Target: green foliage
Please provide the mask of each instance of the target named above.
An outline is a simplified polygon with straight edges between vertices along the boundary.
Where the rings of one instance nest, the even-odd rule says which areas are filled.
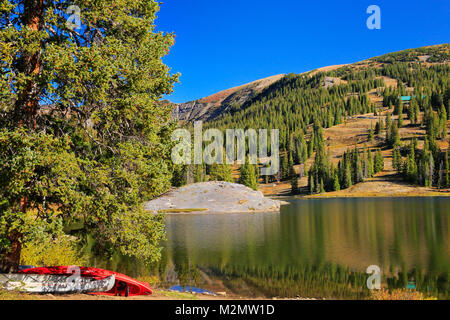
[[[389,135],[387,135],[386,141],[389,147],[394,148],[400,145],[400,138],[399,129],[397,123],[393,123],[390,127]]]
[[[328,191],[335,191],[351,187],[353,184],[361,182],[368,178],[372,177],[376,170],[381,170],[384,166],[381,154],[379,150],[373,159],[371,150],[364,147],[362,152],[355,147],[355,148],[344,153],[341,162],[340,160],[336,169],[329,159],[329,155],[325,150],[323,146],[323,137],[322,142],[318,144],[318,149],[313,163],[309,171],[308,186],[311,193],[316,193]]]
[[[240,170],[240,174],[239,183],[251,188],[254,190],[258,190],[258,183],[255,172],[255,167],[251,164],[246,161],[246,163],[241,166]]]
[[[293,166],[291,166],[290,169],[289,175],[291,178],[291,190],[293,194],[294,194],[298,193],[299,189],[298,181],[298,177],[296,172]]]
[[[369,141],[370,141],[372,142],[374,138],[374,131],[372,126],[372,122],[371,124],[371,127],[369,129]]]
[[[403,126],[403,106],[400,102],[400,104],[398,108],[398,126],[399,128]]]
[[[333,191],[339,191],[340,189],[339,175],[336,173],[334,177],[333,186]]]
[[[172,176],[171,185],[175,187],[179,187],[184,186],[187,182],[187,172],[188,166],[186,165],[174,165],[173,168]]]
[[[374,173],[376,173],[381,172],[384,168],[384,162],[383,157],[380,150],[381,149],[377,149],[376,153],[375,154],[373,164],[374,162]]]
[[[211,181],[219,181],[234,182],[234,180],[232,176],[232,169],[230,165],[224,164],[212,164],[209,172]]]
[[[290,171],[289,165],[288,156],[286,153],[283,157],[281,165],[281,176],[282,180],[285,180],[289,178],[289,169]]]
[[[444,62],[449,59],[449,55],[448,51],[449,45],[444,43],[444,45],[434,46],[430,46],[419,48],[413,49],[409,49],[397,52],[387,54],[377,57],[369,59],[373,61],[388,63],[403,62],[419,62],[419,56],[428,55],[430,56],[427,61],[430,62]]]
[[[383,81],[379,79],[354,80],[347,84],[343,84],[325,89],[322,85],[325,75],[324,73],[319,73],[313,76],[289,74],[267,88],[254,98],[238,108],[232,108],[207,124],[207,126],[221,129],[234,128],[278,128],[280,133],[280,148],[294,153],[294,162],[299,163],[306,161],[305,156],[312,156],[314,141],[311,137],[313,145],[309,144],[309,148],[303,138],[307,134],[308,125],[313,124],[326,128],[342,123],[346,115],[351,115],[374,112],[374,106],[368,98],[367,93],[371,89],[383,86]],[[353,96],[348,97],[350,93],[357,93]]]
[[[169,94],[179,75],[169,75],[169,68],[161,61],[175,41],[173,35],[155,31],[154,23],[159,6],[155,1],[115,1],[112,7],[110,1],[44,1],[40,7],[37,1],[2,1],[0,16],[0,66],[2,73],[0,80],[0,197],[1,256],[7,254],[13,242],[18,245],[29,233],[26,214],[30,210],[37,213],[35,219],[42,221],[51,221],[57,218],[66,221],[81,220],[85,232],[91,232],[106,250],[111,245],[125,254],[139,257],[149,261],[158,259],[160,252],[158,244],[164,235],[162,218],[141,211],[142,201],[159,195],[170,187],[172,167],[170,160],[171,143],[170,138],[174,125],[169,122],[171,105],[158,102],[165,94]],[[68,6],[75,4],[80,6],[82,29],[67,29],[65,12]],[[19,12],[23,19],[16,19]]]
[[[77,265],[81,266],[86,264],[87,258],[80,250],[77,238],[62,234],[58,238],[44,239],[35,239],[30,242],[24,243],[21,254],[21,264],[26,265],[31,265],[40,266],[38,265],[51,266]]]

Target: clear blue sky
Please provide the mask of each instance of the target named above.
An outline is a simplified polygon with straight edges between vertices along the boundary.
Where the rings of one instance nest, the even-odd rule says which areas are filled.
[[[175,72],[181,72],[180,83],[176,85],[174,93],[166,98],[174,102],[184,102],[207,96],[222,90],[276,74],[293,72],[299,73],[329,65],[350,63],[386,53],[404,49],[450,42],[450,1],[446,0],[407,1],[401,0],[339,0],[316,0],[310,1],[294,0],[163,0],[156,24],[157,30],[177,33],[176,43],[171,52],[163,61]],[[366,20],[370,15],[366,13],[367,6],[377,4],[381,10],[381,30],[369,30],[366,25]]]

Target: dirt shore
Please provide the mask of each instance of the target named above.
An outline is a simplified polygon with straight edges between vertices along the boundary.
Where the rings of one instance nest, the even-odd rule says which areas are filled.
[[[267,300],[267,298],[261,297],[252,298],[228,294],[222,295],[194,294],[163,290],[154,290],[153,294],[148,296],[119,297],[113,296],[103,296],[87,294],[64,294],[60,295],[48,294],[30,294],[15,292],[9,292],[0,290],[0,300],[119,300],[117,301],[126,300]],[[315,299],[303,298],[297,298],[294,300],[313,300]],[[284,300],[280,298],[272,298],[271,300]]]

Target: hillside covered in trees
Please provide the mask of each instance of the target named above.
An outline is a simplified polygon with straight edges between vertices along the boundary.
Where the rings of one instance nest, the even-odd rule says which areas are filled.
[[[292,193],[317,193],[345,189],[368,179],[384,170],[394,171],[406,181],[425,186],[442,189],[449,188],[447,139],[450,89],[448,81],[450,74],[450,45],[444,44],[392,53],[352,64],[308,72],[303,74],[288,74],[264,89],[257,95],[241,104],[235,104],[210,121],[204,123],[204,128],[217,128],[221,130],[236,128],[249,129],[279,129],[280,138],[281,162],[280,172],[276,176],[258,178],[258,171],[255,166],[255,178],[250,178],[248,165],[239,170],[244,173],[246,184],[254,188],[256,179],[262,186],[268,183],[290,183]],[[208,166],[192,166],[179,169],[189,182],[206,180],[211,170]],[[352,123],[357,123],[360,130],[363,125],[364,133],[339,143],[339,150],[332,147],[334,141],[341,136],[337,128],[348,129]],[[334,135],[324,139],[323,131],[334,130]],[[231,168],[222,170],[229,181]],[[235,181],[240,176],[233,165]],[[220,179],[215,172],[213,179]]]

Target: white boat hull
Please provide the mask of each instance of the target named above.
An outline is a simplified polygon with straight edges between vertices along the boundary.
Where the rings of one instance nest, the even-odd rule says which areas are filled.
[[[115,281],[115,276],[113,275],[103,279],[97,280],[90,277],[79,277],[60,275],[26,274],[0,274],[0,289],[32,293],[78,293],[101,292],[105,292],[110,290],[114,287]]]

